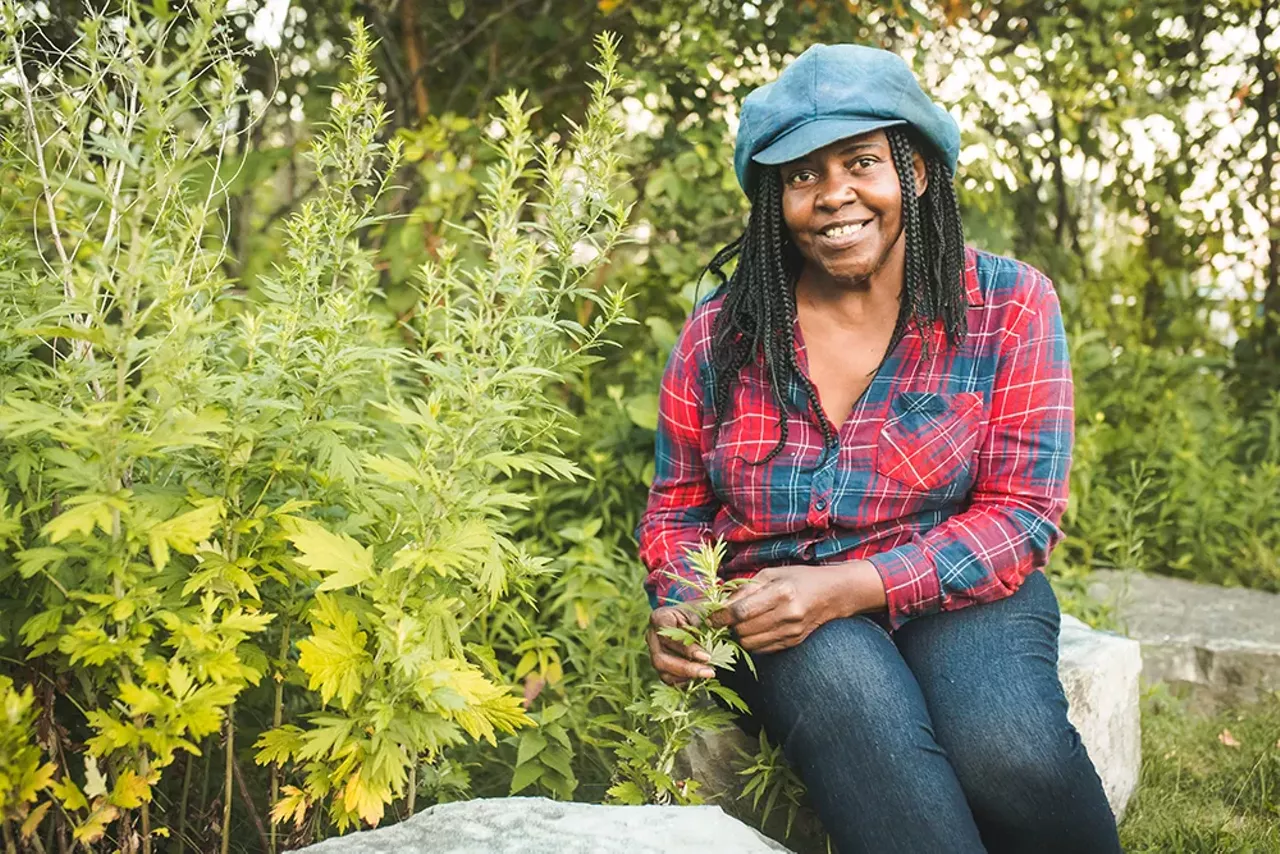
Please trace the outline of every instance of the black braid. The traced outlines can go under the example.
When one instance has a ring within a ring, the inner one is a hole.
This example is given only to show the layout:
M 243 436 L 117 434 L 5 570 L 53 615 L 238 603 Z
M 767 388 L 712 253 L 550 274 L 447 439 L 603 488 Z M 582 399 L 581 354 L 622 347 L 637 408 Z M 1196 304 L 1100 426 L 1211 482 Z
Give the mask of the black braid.
M 794 341 L 794 325 L 796 317 L 795 286 L 803 263 L 783 220 L 778 169 L 762 170 L 754 190 L 747 228 L 743 235 L 718 252 L 708 266 L 724 287 L 724 301 L 712 327 L 711 379 L 716 433 L 728 413 L 732 389 L 742 367 L 763 352 L 766 373 L 779 413 L 779 441 L 765 457 L 751 464 L 764 464 L 780 454 L 788 435 L 786 392 L 792 379 L 799 382 L 814 414 L 821 413 L 817 389 L 797 365 Z M 914 141 L 912 132 L 898 127 L 886 131 L 893 160 L 901 182 L 906 236 L 905 273 L 899 314 L 886 354 L 886 359 L 912 323 L 922 334 L 927 354 L 933 325 L 941 319 L 950 346 L 960 347 L 966 331 L 966 294 L 963 282 L 963 232 L 950 169 L 933 155 L 931 147 Z M 919 150 L 926 161 L 927 189 L 921 196 L 916 195 L 912 152 Z M 834 444 L 835 430 L 826 417 L 818 418 L 825 442 Z M 722 268 L 736 256 L 739 262 L 727 278 Z

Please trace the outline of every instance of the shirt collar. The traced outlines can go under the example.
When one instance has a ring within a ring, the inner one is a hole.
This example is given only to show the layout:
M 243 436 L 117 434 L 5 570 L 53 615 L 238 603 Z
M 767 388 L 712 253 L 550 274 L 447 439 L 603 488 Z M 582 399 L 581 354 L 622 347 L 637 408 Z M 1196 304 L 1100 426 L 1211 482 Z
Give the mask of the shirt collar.
M 976 250 L 969 246 L 965 246 L 964 252 L 965 262 L 963 276 L 969 307 L 980 307 L 984 305 L 984 299 L 977 272 L 977 255 Z

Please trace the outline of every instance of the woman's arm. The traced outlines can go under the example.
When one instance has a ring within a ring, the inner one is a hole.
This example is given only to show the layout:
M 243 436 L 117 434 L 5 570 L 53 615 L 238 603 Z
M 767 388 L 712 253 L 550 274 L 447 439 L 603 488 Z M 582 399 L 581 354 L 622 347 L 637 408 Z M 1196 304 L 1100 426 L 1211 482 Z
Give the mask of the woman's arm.
M 968 508 L 908 543 L 868 558 L 883 580 L 890 620 L 895 627 L 921 615 L 1002 599 L 1016 591 L 1029 573 L 1046 565 L 1051 550 L 1063 536 L 1057 525 L 1066 507 L 1074 428 L 1073 388 L 1069 355 L 1058 299 L 1048 278 L 1033 270 L 1023 299 L 1009 309 L 1014 315 L 998 359 L 988 432 L 979 454 Z
M 689 567 L 688 552 L 709 538 L 719 506 L 702 461 L 701 444 L 703 393 L 695 352 L 698 339 L 709 327 L 704 315 L 695 314 L 685 326 L 666 365 L 659 392 L 659 413 L 655 446 L 655 470 L 647 505 L 636 530 L 640 558 L 649 571 L 646 584 L 653 607 L 687 601 L 698 596 L 691 584 L 681 582 L 694 577 Z

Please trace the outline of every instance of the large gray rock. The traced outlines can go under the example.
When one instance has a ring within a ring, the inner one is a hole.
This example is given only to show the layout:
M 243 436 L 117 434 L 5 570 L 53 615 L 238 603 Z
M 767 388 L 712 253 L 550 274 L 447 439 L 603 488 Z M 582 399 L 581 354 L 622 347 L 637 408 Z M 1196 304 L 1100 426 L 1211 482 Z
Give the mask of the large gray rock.
M 1253 702 L 1273 691 L 1280 691 L 1280 595 L 1260 591 L 1199 584 L 1183 580 L 1135 573 L 1094 572 L 1089 589 L 1091 597 L 1112 606 L 1120 629 L 1143 645 L 1143 679 L 1149 683 L 1163 682 L 1188 699 L 1196 710 L 1209 711 Z
M 1141 762 L 1139 688 L 1142 656 L 1138 642 L 1114 634 L 1093 630 L 1074 617 L 1063 615 L 1060 637 L 1059 672 L 1069 704 L 1069 718 L 1076 728 L 1102 780 L 1112 810 L 1119 820 L 1137 785 Z M 736 772 L 743 767 L 743 756 L 757 752 L 757 742 L 734 727 L 718 733 L 701 733 L 682 754 L 680 770 L 702 783 L 699 793 L 746 821 L 753 821 L 749 803 L 737 797 L 745 779 Z M 786 843 L 802 854 L 825 852 L 824 834 L 815 813 L 803 808 Z M 764 829 L 776 838 L 783 838 L 782 822 L 774 817 Z
M 709 852 L 734 852 L 738 854 L 774 854 L 788 850 L 725 814 L 717 807 L 603 806 L 518 797 L 466 801 L 435 806 L 393 826 L 334 838 L 300 850 L 312 854 L 705 854 Z
M 1114 634 L 1094 630 L 1070 615 L 1063 615 L 1059 645 L 1059 673 L 1069 704 L 1068 717 L 1078 731 L 1101 779 L 1113 812 L 1120 819 L 1137 785 L 1141 763 L 1139 684 L 1142 667 L 1142 653 L 1138 642 Z

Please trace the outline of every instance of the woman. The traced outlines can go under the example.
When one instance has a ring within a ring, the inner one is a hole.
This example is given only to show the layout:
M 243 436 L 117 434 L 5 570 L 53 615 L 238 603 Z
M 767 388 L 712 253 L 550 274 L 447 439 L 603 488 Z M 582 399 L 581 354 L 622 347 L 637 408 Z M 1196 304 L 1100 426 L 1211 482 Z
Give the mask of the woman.
M 816 45 L 744 101 L 735 155 L 738 178 L 753 203 L 746 233 L 711 262 L 716 271 L 736 254 L 738 265 L 719 291 L 696 308 L 671 355 L 661 386 L 656 473 L 638 535 L 654 609 L 647 639 L 654 665 L 668 683 L 716 675 L 739 691 L 802 777 L 832 839 L 841 852 L 1118 852 L 1116 826 L 1097 775 L 1071 723 L 1056 670 L 1059 609 L 1042 569 L 1061 534 L 1073 435 L 1072 382 L 1058 302 L 1050 281 L 1027 265 L 965 247 L 952 183 L 960 140 L 952 117 L 929 100 L 902 59 L 884 51 L 846 45 Z M 657 635 L 658 628 L 690 623 L 687 548 L 716 537 L 730 544 L 724 575 L 752 578 L 713 619 L 731 627 L 756 664 L 758 680 L 741 672 L 715 673 L 704 651 Z

